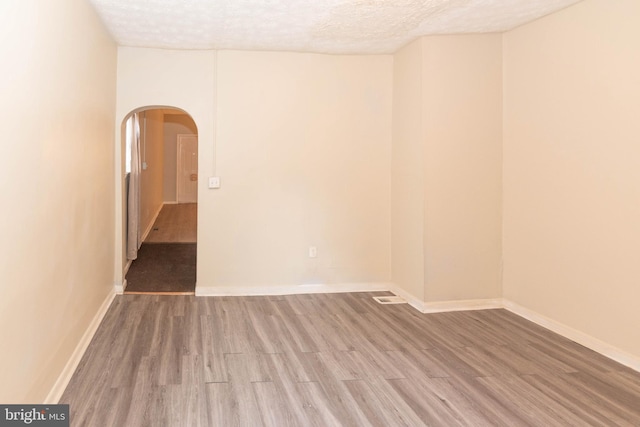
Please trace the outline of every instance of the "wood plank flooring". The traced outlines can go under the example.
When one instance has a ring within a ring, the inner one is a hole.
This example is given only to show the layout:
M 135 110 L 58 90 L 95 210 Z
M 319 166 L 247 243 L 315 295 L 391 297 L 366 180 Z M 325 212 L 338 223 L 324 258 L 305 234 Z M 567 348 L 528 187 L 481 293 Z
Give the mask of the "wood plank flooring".
M 379 305 L 371 297 L 388 293 L 327 294 L 260 297 L 210 297 L 131 295 L 117 296 L 77 369 L 60 402 L 70 404 L 71 426 L 529 426 L 640 426 L 640 374 L 504 310 L 422 314 L 407 305 Z

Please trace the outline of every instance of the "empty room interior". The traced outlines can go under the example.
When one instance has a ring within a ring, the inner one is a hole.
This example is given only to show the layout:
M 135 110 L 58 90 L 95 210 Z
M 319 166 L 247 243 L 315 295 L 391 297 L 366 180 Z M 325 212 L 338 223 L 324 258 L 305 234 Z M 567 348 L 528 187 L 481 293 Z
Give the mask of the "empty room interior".
M 70 404 L 71 425 L 640 425 L 640 2 L 636 0 L 479 0 L 276 2 L 209 0 L 12 0 L 0 2 L 2 123 L 6 131 L 0 163 L 5 207 L 1 216 L 0 353 L 0 404 Z M 197 230 L 169 241 L 193 246 L 195 288 L 183 295 L 127 294 L 127 277 L 134 251 L 152 245 L 160 210 L 190 203 Z M 180 147 L 196 137 L 188 162 L 180 162 Z

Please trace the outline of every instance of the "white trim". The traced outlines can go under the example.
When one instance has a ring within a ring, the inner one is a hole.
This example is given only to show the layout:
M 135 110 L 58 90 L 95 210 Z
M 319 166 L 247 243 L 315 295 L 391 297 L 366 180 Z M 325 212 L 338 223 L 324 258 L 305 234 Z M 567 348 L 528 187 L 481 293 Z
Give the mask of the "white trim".
M 465 311 L 503 308 L 502 298 L 490 299 L 456 300 L 431 302 L 422 301 L 399 287 L 393 286 L 390 289 L 393 293 L 403 298 L 414 308 L 422 313 L 433 313 L 457 311 Z
M 163 202 L 159 207 L 154 215 L 152 220 L 143 234 L 140 242 L 144 242 L 147 238 L 153 227 L 161 211 L 164 204 Z M 125 273 L 126 275 L 126 270 Z
M 502 299 L 498 298 L 499 299 L 485 299 L 463 300 L 440 301 L 436 302 L 425 302 L 423 313 L 437 313 L 441 312 L 464 311 L 478 310 L 495 309 L 503 308 Z
M 388 283 L 344 283 L 340 284 L 312 284 L 281 286 L 204 286 L 196 285 L 195 296 L 249 296 L 272 295 L 284 295 L 303 294 L 326 293 L 365 292 L 388 291 L 392 285 Z
M 65 390 L 93 337 L 110 306 L 115 296 L 115 292 L 110 292 L 102 303 L 73 352 L 49 393 L 45 399 L 44 404 L 57 404 Z
M 582 345 L 603 355 L 636 371 L 640 372 L 640 358 L 616 347 L 611 345 L 585 333 L 526 308 L 504 298 L 503 303 L 504 308 L 519 316 L 531 321 L 562 336 Z
M 176 203 L 180 205 L 180 197 L 181 163 L 181 152 L 180 147 L 183 139 L 193 137 L 196 139 L 196 152 L 199 156 L 199 141 L 198 134 L 176 134 L 176 141 Z M 182 203 L 197 203 L 198 197 L 198 193 L 199 185 L 196 185 L 196 201 L 187 201 Z M 197 174 L 201 173 L 198 169 Z
M 115 294 L 118 295 L 122 295 L 126 289 L 127 285 L 127 280 L 125 279 L 122 280 L 124 281 L 120 284 L 116 283 L 114 285 Z
M 163 201 L 163 205 L 174 205 L 178 204 L 178 203 L 177 199 L 176 201 Z
M 117 280 L 114 284 L 115 293 L 119 295 L 123 294 L 127 286 L 127 283 L 126 276 L 133 261 L 128 259 L 124 269 L 122 277 L 123 277 L 122 281 L 120 284 Z
M 394 285 L 390 287 L 390 291 L 396 295 L 401 297 L 405 299 L 408 303 L 410 305 L 417 310 L 425 314 L 425 303 L 408 292 Z

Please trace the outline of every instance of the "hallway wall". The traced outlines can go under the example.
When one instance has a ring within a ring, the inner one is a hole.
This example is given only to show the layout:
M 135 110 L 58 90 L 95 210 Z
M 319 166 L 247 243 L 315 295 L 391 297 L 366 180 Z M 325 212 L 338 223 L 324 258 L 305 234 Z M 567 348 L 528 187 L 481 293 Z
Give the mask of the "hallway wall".
M 158 109 L 152 109 L 141 112 L 140 116 L 141 118 L 141 161 L 146 164 L 146 168 L 141 169 L 140 186 L 140 230 L 143 238 L 145 233 L 153 226 L 153 223 L 163 204 L 164 147 L 164 114 L 162 110 Z
M 79 0 L 37 1 L 0 1 L 0 55 L 7 64 L 0 80 L 0 116 L 4 133 L 3 152 L 0 158 L 0 191 L 6 204 L 0 212 L 0 323 L 2 330 L 2 350 L 0 354 L 0 403 L 40 403 L 44 401 L 101 306 L 113 292 L 114 230 L 114 182 L 113 163 L 114 117 L 116 90 L 116 48 L 88 2 Z
M 501 298 L 502 222 L 502 36 L 497 34 L 424 37 L 422 46 L 423 64 L 421 89 L 423 98 L 422 125 L 424 129 L 423 151 L 424 179 L 425 302 L 492 299 Z
M 635 365 L 640 369 L 640 261 L 640 17 L 640 3 L 636 0 L 586 0 L 564 10 L 507 33 L 504 37 L 505 91 L 504 184 L 504 297 L 603 344 L 603 348 L 619 349 L 635 357 Z

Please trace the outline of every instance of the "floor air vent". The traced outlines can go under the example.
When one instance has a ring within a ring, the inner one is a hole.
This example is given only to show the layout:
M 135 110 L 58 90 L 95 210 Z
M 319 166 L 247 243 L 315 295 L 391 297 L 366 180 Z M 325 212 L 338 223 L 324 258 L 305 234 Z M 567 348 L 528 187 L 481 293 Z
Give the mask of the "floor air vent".
M 381 304 L 401 304 L 406 303 L 406 299 L 405 301 L 402 297 L 396 296 L 380 296 L 372 298 Z

